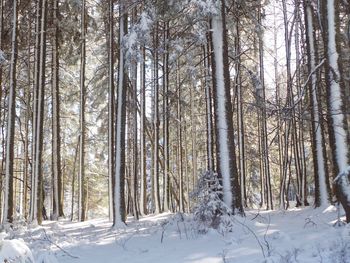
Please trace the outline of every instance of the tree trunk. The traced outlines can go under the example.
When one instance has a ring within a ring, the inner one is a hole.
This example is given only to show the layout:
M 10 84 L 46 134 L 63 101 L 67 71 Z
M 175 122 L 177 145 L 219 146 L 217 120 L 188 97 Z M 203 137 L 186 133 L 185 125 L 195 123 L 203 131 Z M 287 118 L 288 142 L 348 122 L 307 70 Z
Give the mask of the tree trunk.
M 114 0 L 109 0 L 109 13 L 108 11 L 109 17 L 108 24 L 109 30 L 107 39 L 108 53 L 108 59 L 109 63 L 108 70 L 108 88 L 109 86 L 108 95 L 108 177 L 109 187 L 108 191 L 109 195 L 109 218 L 112 222 L 113 218 L 113 193 L 112 180 L 114 173 L 114 155 L 115 151 L 114 146 L 114 134 L 115 130 L 114 123 L 115 97 L 114 76 Z
M 55 221 L 59 217 L 63 217 L 63 199 L 62 182 L 61 159 L 61 147 L 60 124 L 60 102 L 59 79 L 59 46 L 58 42 L 59 26 L 59 0 L 54 0 L 53 5 L 54 35 L 53 34 L 52 46 L 53 50 L 52 51 L 52 119 L 53 117 L 52 126 L 53 133 L 52 135 L 53 145 L 52 143 L 53 179 L 53 218 Z
M 37 193 L 38 189 L 37 188 L 38 184 L 37 179 L 35 174 L 36 164 L 36 151 L 38 142 L 37 137 L 37 130 L 38 110 L 38 106 L 39 98 L 38 100 L 39 90 L 39 72 L 41 57 L 40 59 L 41 54 L 40 49 L 41 44 L 40 35 L 40 26 L 41 18 L 42 0 L 37 0 L 36 5 L 36 13 L 35 36 L 35 63 L 34 74 L 33 97 L 33 106 L 32 129 L 32 165 L 31 178 L 32 176 L 31 185 L 31 198 L 30 217 L 30 221 L 33 222 L 37 219 Z
M 214 150 L 213 141 L 213 137 L 212 130 L 213 132 L 212 107 L 212 94 L 209 81 L 210 71 L 210 58 L 208 45 L 204 45 L 203 47 L 204 55 L 203 63 L 205 79 L 205 95 L 206 107 L 205 105 L 206 111 L 206 124 L 207 146 L 207 167 L 208 171 L 214 171 L 214 159 L 213 154 Z
M 5 174 L 4 201 L 3 202 L 4 205 L 3 210 L 3 214 L 2 223 L 12 223 L 13 219 L 14 206 L 13 199 L 13 184 L 14 162 L 14 139 L 15 119 L 16 111 L 15 113 L 16 97 L 16 80 L 17 52 L 18 45 L 17 36 L 18 6 L 17 0 L 13 0 L 13 9 L 11 51 L 10 77 L 9 96 L 8 109 L 7 128 L 6 151 Z
M 213 57 L 212 61 L 213 77 L 215 116 L 217 140 L 216 148 L 218 174 L 221 176 L 223 189 L 223 200 L 228 207 L 232 208 L 234 214 L 238 210 L 243 213 L 242 202 L 236 162 L 234 139 L 233 120 L 232 105 L 230 91 L 230 78 L 228 58 L 228 51 L 226 25 L 225 14 L 224 1 L 222 0 L 220 5 L 219 14 L 213 16 L 211 21 L 212 27 L 212 35 Z
M 304 0 L 305 25 L 306 31 L 306 39 L 308 58 L 308 64 L 309 74 L 312 74 L 309 86 L 309 92 L 311 108 L 312 128 L 311 136 L 312 140 L 312 149 L 314 170 L 315 186 L 315 206 L 318 207 L 329 204 L 330 198 L 330 193 L 328 192 L 329 186 L 329 179 L 328 170 L 326 166 L 326 159 L 324 145 L 322 117 L 320 113 L 319 104 L 318 100 L 319 100 L 316 69 L 316 47 L 314 31 L 313 12 L 311 4 L 308 1 Z
M 153 160 L 153 187 L 154 203 L 155 213 L 157 214 L 161 212 L 160 204 L 159 181 L 159 92 L 158 59 L 158 41 L 159 43 L 158 34 L 158 24 L 154 30 L 154 60 L 153 64 L 154 70 L 153 68 L 154 74 L 154 104 L 154 114 L 153 118 L 154 136 Z
M 271 182 L 270 167 L 268 142 L 267 129 L 266 103 L 265 87 L 264 64 L 264 51 L 263 34 L 263 30 L 261 29 L 258 34 L 259 42 L 259 70 L 261 90 L 261 95 L 260 99 L 261 101 L 260 105 L 261 115 L 261 148 L 262 152 L 264 177 L 266 202 L 266 209 L 273 209 Z M 262 22 L 261 18 L 262 14 L 261 5 L 260 3 L 258 13 L 258 22 L 260 26 Z
M 42 162 L 43 140 L 44 113 L 45 85 L 45 73 L 46 51 L 46 29 L 47 21 L 46 17 L 47 11 L 47 0 L 43 0 L 39 9 L 41 13 L 40 34 L 40 48 L 39 55 L 40 59 L 38 80 L 37 109 L 36 114 L 35 143 L 35 158 L 33 163 L 34 165 L 34 191 L 32 193 L 35 199 L 34 219 L 34 222 L 36 218 L 38 224 L 41 224 L 43 219 L 43 212 L 44 208 L 43 204 L 44 198 L 43 185 Z
M 183 162 L 182 143 L 183 139 L 182 138 L 182 119 L 181 98 L 181 88 L 180 79 L 179 66 L 177 61 L 176 76 L 177 100 L 177 137 L 177 168 L 179 184 L 179 210 L 180 212 L 184 212 L 184 191 L 183 166 Z
M 78 220 L 83 222 L 86 218 L 86 207 L 87 201 L 86 196 L 87 192 L 86 188 L 85 167 L 85 140 L 86 132 L 85 113 L 86 95 L 85 78 L 86 40 L 86 20 L 85 16 L 86 8 L 86 4 L 85 0 L 82 0 L 81 21 L 81 42 L 80 75 L 80 138 L 79 164 L 79 184 L 78 207 Z
M 344 113 L 344 82 L 341 73 L 341 59 L 339 58 L 340 46 L 339 9 L 339 1 L 335 0 L 327 0 L 327 5 L 324 6 L 327 22 L 327 28 L 326 32 L 328 32 L 326 40 L 327 70 L 328 89 L 327 87 L 328 97 L 327 103 L 330 119 L 330 144 L 332 152 L 333 162 L 333 176 L 336 176 L 334 180 L 335 192 L 338 200 L 342 205 L 345 211 L 347 224 L 350 222 L 350 205 L 348 200 L 350 200 L 350 187 L 349 183 L 350 177 L 348 166 L 349 159 L 348 142 L 347 136 L 349 136 L 346 125 L 346 119 Z
M 115 156 L 115 173 L 112 184 L 113 186 L 113 226 L 117 228 L 119 224 L 125 223 L 126 218 L 125 205 L 125 195 L 124 191 L 125 183 L 125 134 L 126 112 L 126 91 L 128 86 L 127 81 L 127 67 L 125 64 L 125 58 L 122 49 L 119 50 L 119 61 L 118 84 L 117 94 L 116 113 L 116 133 L 115 147 L 116 151 Z M 128 19 L 124 4 L 122 2 L 119 7 L 119 39 L 120 47 L 122 47 L 122 39 L 127 32 L 127 23 Z
M 169 157 L 170 159 L 169 152 L 169 97 L 169 67 L 168 63 L 169 61 L 169 49 L 168 45 L 169 33 L 169 22 L 165 22 L 164 25 L 165 28 L 164 33 L 164 40 L 163 38 L 164 46 L 165 51 L 163 57 L 163 116 L 164 114 L 163 121 L 164 151 L 164 194 L 163 211 L 168 213 L 169 209 Z
M 140 157 L 140 172 L 141 170 L 140 177 L 140 211 L 141 215 L 147 214 L 147 184 L 146 161 L 146 118 L 145 114 L 146 110 L 146 81 L 145 77 L 146 71 L 146 61 L 145 63 L 146 56 L 145 51 L 145 47 L 142 47 L 142 51 L 143 59 L 141 67 L 140 80 L 141 85 L 140 106 L 140 148 L 141 152 Z

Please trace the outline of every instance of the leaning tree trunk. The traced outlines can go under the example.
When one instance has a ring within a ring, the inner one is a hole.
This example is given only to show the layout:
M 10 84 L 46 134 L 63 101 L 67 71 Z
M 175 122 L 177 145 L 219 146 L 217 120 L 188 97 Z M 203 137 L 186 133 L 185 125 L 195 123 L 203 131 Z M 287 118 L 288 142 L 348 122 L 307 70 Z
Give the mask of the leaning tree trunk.
M 14 207 L 13 200 L 13 189 L 14 155 L 14 137 L 15 121 L 16 89 L 16 77 L 17 55 L 18 57 L 17 50 L 18 45 L 17 38 L 17 18 L 18 20 L 17 0 L 13 0 L 13 15 L 11 48 L 10 75 L 9 99 L 8 106 L 7 130 L 6 149 L 5 176 L 4 200 L 3 201 L 4 206 L 3 209 L 3 217 L 2 222 L 3 224 L 7 222 L 11 223 L 13 220 L 13 211 Z
M 228 56 L 228 50 L 226 24 L 225 15 L 224 0 L 220 0 L 220 4 L 219 14 L 213 16 L 211 20 L 212 32 L 212 37 L 213 57 L 212 61 L 213 75 L 214 99 L 214 108 L 216 128 L 216 149 L 218 174 L 222 177 L 223 195 L 223 200 L 228 207 L 232 208 L 234 214 L 238 210 L 243 212 L 241 197 L 241 191 L 238 178 L 238 174 L 236 162 L 233 123 L 233 117 L 230 89 L 230 78 Z

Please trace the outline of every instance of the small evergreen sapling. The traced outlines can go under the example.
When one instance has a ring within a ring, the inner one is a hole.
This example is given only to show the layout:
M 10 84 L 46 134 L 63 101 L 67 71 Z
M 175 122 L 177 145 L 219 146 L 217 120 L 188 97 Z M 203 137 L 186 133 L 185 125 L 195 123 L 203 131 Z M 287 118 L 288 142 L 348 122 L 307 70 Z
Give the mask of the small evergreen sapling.
M 210 228 L 216 229 L 221 233 L 226 231 L 232 227 L 232 221 L 230 220 L 231 210 L 222 200 L 222 187 L 219 180 L 217 173 L 210 171 L 205 171 L 200 177 L 196 188 L 192 193 L 192 197 L 196 204 L 193 209 L 194 220 L 197 224 L 197 229 L 199 233 L 206 233 L 209 227 Z M 227 229 L 225 231 L 221 228 Z

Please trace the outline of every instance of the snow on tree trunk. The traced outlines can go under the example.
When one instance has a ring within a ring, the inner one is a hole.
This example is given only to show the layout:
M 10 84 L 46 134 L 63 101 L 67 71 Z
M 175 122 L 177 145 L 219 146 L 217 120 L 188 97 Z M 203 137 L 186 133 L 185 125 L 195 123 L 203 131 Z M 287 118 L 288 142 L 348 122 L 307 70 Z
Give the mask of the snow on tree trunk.
M 118 79 L 116 119 L 116 134 L 115 147 L 116 151 L 115 158 L 115 172 L 113 186 L 114 201 L 113 222 L 113 226 L 116 227 L 123 224 L 125 220 L 124 199 L 124 181 L 125 171 L 124 167 L 125 155 L 124 149 L 125 141 L 125 96 L 126 83 L 125 76 L 126 75 L 124 54 L 122 48 L 119 53 L 119 68 Z M 119 36 L 120 47 L 122 47 L 123 41 L 122 43 L 123 37 L 126 33 L 126 29 L 127 17 L 124 13 L 124 8 L 122 4 L 120 7 Z
M 222 178 L 223 190 L 223 199 L 225 203 L 228 207 L 232 207 L 232 195 L 231 188 L 230 173 L 229 146 L 227 140 L 228 136 L 228 129 L 226 111 L 226 99 L 227 101 L 225 90 L 224 68 L 223 61 L 223 23 L 222 19 L 221 14 L 213 17 L 212 22 L 213 38 L 213 42 L 214 56 L 216 67 L 215 73 L 216 81 L 216 96 L 217 102 L 216 108 L 218 120 L 217 121 L 217 125 L 219 145 L 219 149 L 218 149 L 220 157 L 219 164 Z
M 5 176 L 5 183 L 4 196 L 3 205 L 4 203 L 3 212 L 3 216 L 2 223 L 12 222 L 13 218 L 13 176 L 14 144 L 14 135 L 15 121 L 16 79 L 17 52 L 17 1 L 15 0 L 13 2 L 13 11 L 12 34 L 12 38 L 10 74 L 10 85 L 9 94 L 8 111 L 7 128 L 6 151 Z
M 328 62 L 329 70 L 328 74 L 329 82 L 329 103 L 330 115 L 332 119 L 332 125 L 335 145 L 334 146 L 333 153 L 335 156 L 336 164 L 338 171 L 338 175 L 334 181 L 336 190 L 336 194 L 346 213 L 346 219 L 349 224 L 350 221 L 350 194 L 349 175 L 350 171 L 347 169 L 348 163 L 348 155 L 347 132 L 345 129 L 344 123 L 343 102 L 341 84 L 341 75 L 339 65 L 339 56 L 336 39 L 339 28 L 339 24 L 336 23 L 336 15 L 339 16 L 338 7 L 337 9 L 339 3 L 334 0 L 327 0 L 327 25 L 328 29 L 327 50 Z
M 212 44 L 214 53 L 213 62 L 213 69 L 214 75 L 213 79 L 215 102 L 215 115 L 217 139 L 217 150 L 218 170 L 219 174 L 222 178 L 223 194 L 223 200 L 227 206 L 234 210 L 238 208 L 242 210 L 241 198 L 235 156 L 234 137 L 232 115 L 232 107 L 230 91 L 230 80 L 227 53 L 227 45 L 225 19 L 225 11 L 223 5 L 223 1 L 218 1 L 219 6 L 217 14 L 212 16 Z M 233 184 L 230 183 L 232 179 Z
M 323 147 L 324 143 L 322 133 L 322 126 L 320 121 L 318 100 L 317 89 L 317 76 L 314 71 L 316 70 L 316 54 L 314 38 L 313 31 L 314 33 L 312 7 L 307 3 L 306 10 L 306 29 L 308 46 L 309 58 L 309 70 L 312 75 L 311 78 L 311 90 L 313 118 L 313 131 L 315 135 L 316 159 L 317 159 L 315 163 L 318 166 L 313 169 L 317 169 L 318 179 L 319 195 L 318 200 L 319 198 L 319 206 L 324 206 L 329 204 L 329 194 L 327 188 L 325 160 L 324 155 L 324 151 Z

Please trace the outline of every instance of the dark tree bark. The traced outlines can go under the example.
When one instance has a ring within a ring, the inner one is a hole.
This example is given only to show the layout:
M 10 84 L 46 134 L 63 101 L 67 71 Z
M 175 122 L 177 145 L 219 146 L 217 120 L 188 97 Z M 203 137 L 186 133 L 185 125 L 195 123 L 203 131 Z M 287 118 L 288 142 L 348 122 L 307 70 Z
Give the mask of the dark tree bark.
M 10 78 L 9 97 L 8 108 L 7 128 L 6 151 L 5 174 L 5 183 L 3 215 L 2 223 L 12 223 L 13 219 L 14 205 L 13 194 L 14 196 L 13 187 L 14 159 L 14 145 L 15 123 L 15 118 L 16 114 L 15 110 L 16 102 L 16 70 L 18 53 L 18 45 L 17 36 L 18 24 L 17 26 L 18 18 L 18 5 L 17 0 L 14 0 L 12 5 L 13 9 L 12 24 L 12 36 L 11 45 Z
M 86 4 L 85 0 L 82 0 L 81 21 L 81 44 L 80 71 L 80 138 L 79 164 L 79 183 L 78 206 L 78 221 L 85 221 L 86 217 L 87 203 L 87 194 L 85 172 L 85 141 L 86 133 L 85 112 L 86 98 L 85 75 L 86 51 Z
M 52 138 L 53 142 L 52 147 L 52 154 L 53 186 L 53 219 L 57 220 L 58 217 L 64 217 L 63 208 L 63 189 L 62 180 L 61 157 L 61 146 L 60 123 L 60 99 L 59 76 L 59 45 L 58 41 L 59 35 L 59 0 L 53 0 L 53 16 L 54 32 L 52 42 L 52 99 L 52 119 L 53 117 L 52 127 L 53 133 Z

